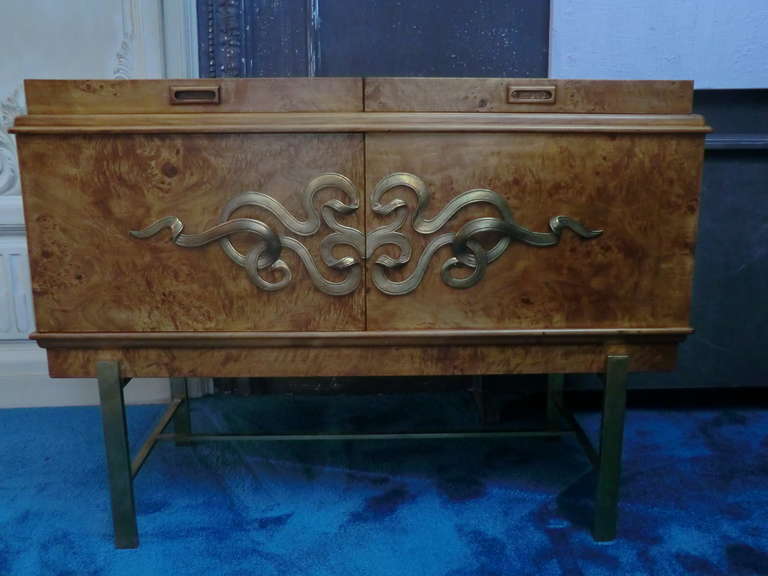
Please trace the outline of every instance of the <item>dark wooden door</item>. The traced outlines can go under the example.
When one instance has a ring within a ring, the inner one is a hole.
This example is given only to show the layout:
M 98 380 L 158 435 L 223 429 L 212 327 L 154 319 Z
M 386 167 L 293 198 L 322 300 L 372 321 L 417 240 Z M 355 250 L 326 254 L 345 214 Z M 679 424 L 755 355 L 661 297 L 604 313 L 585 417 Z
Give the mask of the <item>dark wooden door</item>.
M 525 0 L 248 0 L 240 2 L 225 0 L 198 0 L 200 75 L 206 77 L 331 76 L 546 77 L 548 72 L 549 2 Z

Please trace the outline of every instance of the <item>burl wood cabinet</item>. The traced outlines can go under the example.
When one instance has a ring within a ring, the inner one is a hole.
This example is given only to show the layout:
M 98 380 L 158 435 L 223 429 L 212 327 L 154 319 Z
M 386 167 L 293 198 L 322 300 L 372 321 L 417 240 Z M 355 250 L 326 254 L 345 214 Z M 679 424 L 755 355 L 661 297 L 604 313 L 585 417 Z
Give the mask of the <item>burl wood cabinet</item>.
M 691 112 L 692 86 L 690 82 L 633 82 L 495 79 L 316 78 L 170 81 L 27 81 L 28 114 L 16 120 L 37 327 L 34 337 L 47 351 L 50 373 L 56 377 L 100 377 L 118 545 L 136 545 L 130 477 L 126 480 L 121 387 L 129 377 L 254 376 L 329 376 L 607 372 L 606 411 L 600 453 L 596 537 L 613 537 L 625 371 L 672 370 L 678 344 L 691 330 L 688 322 L 699 184 L 706 124 Z M 189 441 L 183 381 L 176 380 L 175 420 Z M 557 401 L 557 377 L 552 378 L 553 405 Z

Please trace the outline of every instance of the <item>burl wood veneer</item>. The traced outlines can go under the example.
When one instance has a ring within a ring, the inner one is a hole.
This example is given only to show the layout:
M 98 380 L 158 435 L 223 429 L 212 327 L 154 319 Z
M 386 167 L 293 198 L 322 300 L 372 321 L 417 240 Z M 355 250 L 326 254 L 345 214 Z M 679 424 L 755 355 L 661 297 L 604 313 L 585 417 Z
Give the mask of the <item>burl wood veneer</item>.
M 141 242 L 127 233 L 170 214 L 180 217 L 186 231 L 202 231 L 218 223 L 220 211 L 235 191 L 266 190 L 293 214 L 301 214 L 304 188 L 317 174 L 331 171 L 347 175 L 359 187 L 363 181 L 363 135 L 341 134 L 190 134 L 74 135 L 35 135 L 20 139 L 31 269 L 34 279 L 34 299 L 38 332 L 276 331 L 361 330 L 365 328 L 363 291 L 338 299 L 313 290 L 305 268 L 289 255 L 294 280 L 279 292 L 258 291 L 239 267 L 226 257 L 216 243 L 192 250 L 180 249 L 169 241 L 167 231 Z M 243 207 L 236 216 L 260 218 L 273 229 L 280 229 L 276 218 Z M 321 238 L 330 231 L 324 228 L 304 241 L 310 253 L 318 253 Z M 363 212 L 359 210 L 343 219 L 346 225 L 363 229 Z M 327 189 L 316 197 L 321 202 L 335 195 Z M 52 171 L 35 169 L 45 165 L 55 167 Z M 235 245 L 249 241 L 235 236 Z
M 676 346 L 691 330 L 688 322 L 699 185 L 706 124 L 692 112 L 690 82 L 621 82 L 533 79 L 324 79 L 289 79 L 162 81 L 27 81 L 28 114 L 16 120 L 37 327 L 34 337 L 47 351 L 53 377 L 94 377 L 97 360 L 119 360 L 123 376 L 293 376 L 601 372 L 607 354 L 629 354 L 633 370 L 668 370 L 674 366 Z M 228 215 L 221 212 L 234 197 L 242 204 Z
M 518 224 L 537 230 L 546 230 L 549 218 L 563 213 L 591 227 L 605 230 L 602 236 L 588 241 L 564 232 L 558 246 L 539 248 L 513 242 L 496 262 L 490 264 L 483 280 L 468 290 L 455 290 L 441 281 L 439 265 L 451 255 L 451 245 L 444 246 L 434 257 L 419 289 L 403 298 L 392 298 L 372 288 L 368 276 L 367 315 L 369 330 L 439 329 L 687 327 L 700 171 L 689 163 L 699 163 L 702 139 L 697 135 L 440 133 L 436 134 L 374 134 L 366 137 L 366 182 L 368 194 L 385 175 L 398 171 L 421 175 L 429 191 L 430 216 L 463 191 L 482 186 L 498 192 L 507 201 Z M 472 206 L 458 213 L 446 228 L 456 231 L 473 218 L 496 216 L 492 205 Z M 388 220 L 366 211 L 366 228 L 372 230 Z M 419 255 L 427 244 L 428 236 L 413 235 L 414 253 Z M 401 271 L 405 276 L 415 268 L 413 259 Z

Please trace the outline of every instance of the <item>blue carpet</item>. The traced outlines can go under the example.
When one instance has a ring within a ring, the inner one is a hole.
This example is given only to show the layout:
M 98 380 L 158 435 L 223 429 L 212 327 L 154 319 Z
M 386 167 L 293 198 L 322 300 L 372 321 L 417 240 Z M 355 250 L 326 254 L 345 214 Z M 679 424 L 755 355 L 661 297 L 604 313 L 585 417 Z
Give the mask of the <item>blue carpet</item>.
M 182 575 L 465 575 L 768 574 L 768 412 L 759 410 L 697 411 L 629 411 L 627 418 L 619 540 L 609 544 L 594 544 L 589 534 L 594 478 L 575 440 L 360 441 L 301 444 L 214 443 L 181 448 L 161 443 L 153 453 L 135 483 L 141 546 L 138 550 L 114 551 L 103 457 L 100 417 L 97 407 L 0 410 L 0 575 Z M 478 424 L 469 394 L 448 393 L 439 395 L 320 397 L 209 398 L 192 402 L 195 431 L 307 431 L 428 429 Z M 162 407 L 129 407 L 130 434 L 135 446 L 151 427 Z M 595 413 L 581 418 L 593 432 L 599 422 Z

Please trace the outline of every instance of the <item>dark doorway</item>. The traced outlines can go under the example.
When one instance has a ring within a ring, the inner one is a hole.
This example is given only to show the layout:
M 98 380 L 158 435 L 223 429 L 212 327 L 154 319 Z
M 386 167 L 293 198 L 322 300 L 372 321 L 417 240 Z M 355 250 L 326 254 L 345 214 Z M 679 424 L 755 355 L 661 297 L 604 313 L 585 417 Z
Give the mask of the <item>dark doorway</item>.
M 364 0 L 258 0 L 234 2 L 226 0 L 197 0 L 200 46 L 200 73 L 202 77 L 335 76 L 547 77 L 548 72 L 549 2 L 524 0 Z

